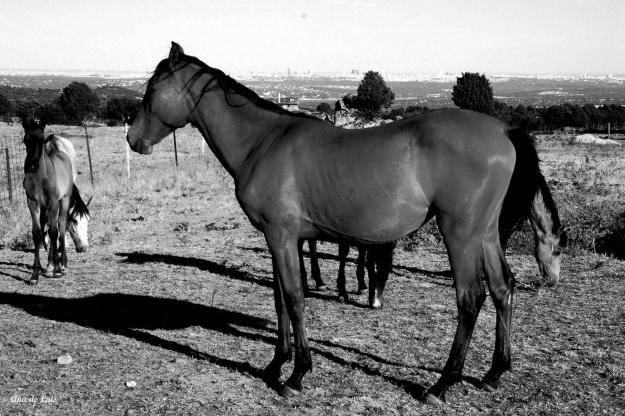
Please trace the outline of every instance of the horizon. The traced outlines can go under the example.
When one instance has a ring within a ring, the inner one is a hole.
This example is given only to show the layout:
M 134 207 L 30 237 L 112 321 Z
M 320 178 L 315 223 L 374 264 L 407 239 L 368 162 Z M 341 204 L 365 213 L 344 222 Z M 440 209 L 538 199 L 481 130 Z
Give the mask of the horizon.
M 447 73 L 476 72 L 488 74 L 624 74 L 625 2 L 618 0 L 606 0 L 597 5 L 589 5 L 585 0 L 526 1 L 521 4 L 504 4 L 495 0 L 479 0 L 468 5 L 460 0 L 426 0 L 417 2 L 369 0 L 277 0 L 270 3 L 258 0 L 210 1 L 190 0 L 178 5 L 164 0 L 126 2 L 121 0 L 111 0 L 107 3 L 67 0 L 62 8 L 47 0 L 5 0 L 0 24 L 4 32 L 0 45 L 4 53 L 1 66 L 9 70 L 99 72 L 110 71 L 149 73 L 167 54 L 172 40 L 182 45 L 186 53 L 228 73 L 275 73 L 288 72 L 345 73 L 354 70 L 366 71 L 370 69 L 386 73 Z M 48 28 L 34 34 L 29 27 Z

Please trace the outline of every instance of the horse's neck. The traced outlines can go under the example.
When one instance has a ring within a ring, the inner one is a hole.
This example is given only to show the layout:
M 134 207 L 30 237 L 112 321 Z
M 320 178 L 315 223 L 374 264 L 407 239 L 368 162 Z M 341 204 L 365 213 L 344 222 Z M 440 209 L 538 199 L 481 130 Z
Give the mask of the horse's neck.
M 291 117 L 260 108 L 246 98 L 243 104 L 230 105 L 225 99 L 223 91 L 217 90 L 205 94 L 196 107 L 192 117 L 192 123 L 201 133 L 222 164 L 236 180 L 240 177 L 244 163 L 249 163 L 254 150 L 260 148 L 263 143 L 272 139 L 292 121 Z

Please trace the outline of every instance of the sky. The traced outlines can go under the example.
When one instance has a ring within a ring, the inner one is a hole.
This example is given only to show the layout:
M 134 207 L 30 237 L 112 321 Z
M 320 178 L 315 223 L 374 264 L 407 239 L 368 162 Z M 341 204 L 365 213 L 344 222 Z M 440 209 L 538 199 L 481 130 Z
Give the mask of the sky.
M 167 55 L 172 40 L 180 44 L 186 53 L 228 73 L 245 72 L 284 72 L 288 71 L 347 72 L 353 69 L 400 73 L 477 72 L 489 74 L 514 73 L 625 73 L 625 0 L 277 0 L 2 0 L 0 19 L 0 68 L 39 70 L 113 70 L 143 72 L 152 71 L 158 62 Z

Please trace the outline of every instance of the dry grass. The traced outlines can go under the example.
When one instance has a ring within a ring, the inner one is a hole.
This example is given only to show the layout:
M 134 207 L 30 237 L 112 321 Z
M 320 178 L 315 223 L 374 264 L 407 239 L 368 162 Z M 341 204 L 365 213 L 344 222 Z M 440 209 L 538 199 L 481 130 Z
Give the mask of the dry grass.
M 81 191 L 93 196 L 92 248 L 87 254 L 70 253 L 70 273 L 64 279 L 43 279 L 37 287 L 25 286 L 33 253 L 8 248 L 0 251 L 0 414 L 190 414 L 397 414 L 426 415 L 459 414 L 620 414 L 625 410 L 625 310 L 623 306 L 623 275 L 625 264 L 617 259 L 578 250 L 564 259 L 562 283 L 550 290 L 516 292 L 513 324 L 514 370 L 504 376 L 501 390 L 490 394 L 472 386 L 488 368 L 493 351 L 495 312 L 491 302 L 486 303 L 478 322 L 464 372 L 469 383 L 451 389 L 446 408 L 434 409 L 415 398 L 423 387 L 435 383 L 447 357 L 456 323 L 455 296 L 447 272 L 449 267 L 443 249 L 435 243 L 398 251 L 386 294 L 386 308 L 376 311 L 363 307 L 367 299 L 353 295 L 354 305 L 336 302 L 336 292 L 317 293 L 307 300 L 307 322 L 314 363 L 314 372 L 305 378 L 305 393 L 291 401 L 281 398 L 260 379 L 260 371 L 270 361 L 276 337 L 276 322 L 271 289 L 271 261 L 261 235 L 250 226 L 235 200 L 231 181 L 212 155 L 199 155 L 199 135 L 187 128 L 178 135 L 181 167 L 176 171 L 169 138 L 150 156 L 131 155 L 132 176 L 126 177 L 123 128 L 99 128 L 91 143 L 96 179 L 94 190 L 90 188 L 85 144 L 80 129 L 61 129 L 57 132 L 71 138 L 78 150 Z M 565 146 L 549 140 L 539 146 L 547 178 L 559 180 L 555 192 L 565 220 L 577 214 L 564 206 L 575 181 L 592 176 L 594 185 L 612 182 L 604 174 L 621 176 L 609 190 L 620 192 L 623 171 L 618 151 Z M 513 252 L 508 258 L 518 279 L 530 279 L 537 273 L 533 257 Z M 2 221 L 9 226 L 29 228 L 20 212 L 25 206 L 4 214 Z M 321 271 L 332 289 L 338 262 L 324 259 Z M 36 404 L 11 403 L 12 396 L 37 398 Z M 319 248 L 328 257 L 336 255 L 336 246 L 322 243 Z M 71 354 L 73 362 L 67 366 L 55 363 L 61 354 Z M 53 403 L 41 403 L 42 394 L 55 398 Z M 581 165 L 588 155 L 597 167 Z M 355 279 L 347 281 L 350 293 L 356 289 Z M 353 262 L 348 264 L 347 274 L 354 276 Z M 126 387 L 127 381 L 136 381 L 137 388 Z M 3 242 L 12 238 L 3 230 Z

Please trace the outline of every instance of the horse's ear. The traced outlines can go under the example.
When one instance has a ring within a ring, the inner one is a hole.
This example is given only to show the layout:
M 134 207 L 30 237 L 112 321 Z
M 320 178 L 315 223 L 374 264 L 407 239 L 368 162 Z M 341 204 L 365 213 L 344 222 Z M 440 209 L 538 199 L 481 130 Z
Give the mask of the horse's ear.
M 169 55 L 169 62 L 172 66 L 178 63 L 182 55 L 184 55 L 184 51 L 180 45 L 175 42 L 171 41 L 171 47 Z
M 24 129 L 25 130 L 29 130 L 31 126 L 31 118 L 28 116 L 24 114 L 21 117 L 22 125 Z
M 568 245 L 568 235 L 567 230 L 568 232 L 568 227 L 562 225 L 559 229 L 557 235 L 559 239 L 559 245 L 562 247 L 567 247 Z
M 42 119 L 39 124 L 39 128 L 43 131 L 45 130 L 46 125 L 46 121 Z

